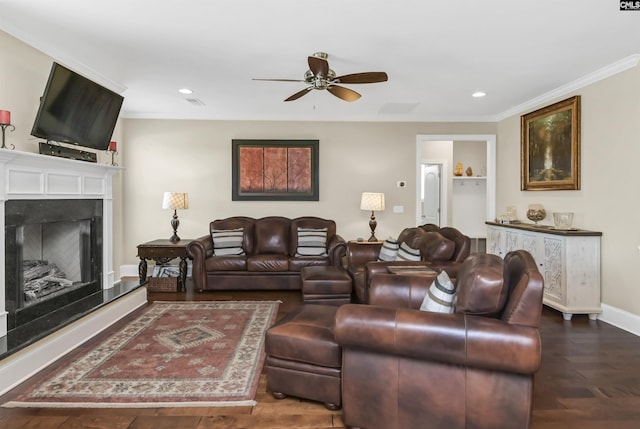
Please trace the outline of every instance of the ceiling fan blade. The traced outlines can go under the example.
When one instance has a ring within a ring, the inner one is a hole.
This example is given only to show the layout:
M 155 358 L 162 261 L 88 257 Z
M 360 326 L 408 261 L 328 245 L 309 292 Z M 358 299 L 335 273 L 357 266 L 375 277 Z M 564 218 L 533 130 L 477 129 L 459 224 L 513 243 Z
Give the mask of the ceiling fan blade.
M 308 61 L 309 67 L 315 76 L 319 76 L 326 77 L 329 72 L 329 67 L 327 59 L 320 58 L 313 56 L 309 56 Z
M 360 94 L 350 89 L 344 87 L 333 85 L 327 87 L 328 91 L 335 96 L 345 101 L 352 102 L 360 98 L 361 96 Z
M 251 80 L 258 81 L 271 81 L 290 82 L 305 82 L 304 80 L 298 79 L 266 79 L 254 78 Z
M 313 88 L 312 87 L 308 87 L 292 95 L 283 101 L 292 101 L 297 99 L 305 95 L 310 92 Z
M 345 84 L 356 84 L 375 83 L 384 82 L 388 80 L 388 75 L 384 72 L 366 72 L 362 73 L 358 73 L 345 75 L 336 77 L 333 82 Z

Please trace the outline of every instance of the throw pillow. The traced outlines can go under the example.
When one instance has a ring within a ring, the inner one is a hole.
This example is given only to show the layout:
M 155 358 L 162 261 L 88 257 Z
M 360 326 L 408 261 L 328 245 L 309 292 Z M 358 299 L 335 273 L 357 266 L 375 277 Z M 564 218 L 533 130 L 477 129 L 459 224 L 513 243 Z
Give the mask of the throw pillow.
M 379 252 L 378 261 L 395 261 L 398 253 L 399 247 L 397 241 L 389 237 L 383 244 Z
M 327 240 L 327 228 L 315 229 L 298 227 L 297 230 L 298 242 L 295 256 L 298 257 L 321 256 L 327 256 L 326 248 Z
M 399 247 L 397 255 L 395 261 L 420 261 L 420 249 L 414 249 L 410 247 L 404 241 Z
M 243 241 L 243 228 L 237 228 L 239 229 L 225 230 L 217 230 L 213 229 L 211 232 L 213 243 L 214 256 L 238 256 L 245 255 L 242 245 Z
M 430 286 L 428 291 L 420 307 L 420 311 L 429 311 L 443 313 L 453 313 L 454 308 L 453 305 L 455 289 L 455 286 L 445 271 L 442 271 L 436 278 Z

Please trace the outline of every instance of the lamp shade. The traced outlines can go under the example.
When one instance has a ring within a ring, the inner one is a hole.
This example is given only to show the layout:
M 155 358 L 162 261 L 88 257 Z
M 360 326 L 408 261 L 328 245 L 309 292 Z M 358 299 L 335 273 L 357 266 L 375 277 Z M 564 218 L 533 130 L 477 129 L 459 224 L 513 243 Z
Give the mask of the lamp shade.
M 162 207 L 163 209 L 182 210 L 189 208 L 188 195 L 187 193 L 164 192 Z
M 363 210 L 374 211 L 384 211 L 385 207 L 384 193 L 378 193 L 364 192 L 362 195 L 360 208 Z

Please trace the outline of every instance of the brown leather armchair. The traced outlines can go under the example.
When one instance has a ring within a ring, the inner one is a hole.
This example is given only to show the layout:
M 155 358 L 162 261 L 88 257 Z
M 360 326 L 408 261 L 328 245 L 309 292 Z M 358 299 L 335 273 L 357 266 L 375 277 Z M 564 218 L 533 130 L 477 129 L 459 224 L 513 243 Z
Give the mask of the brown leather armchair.
M 345 423 L 353 428 L 380 429 L 444 428 L 511 429 L 530 428 L 533 380 L 541 359 L 541 344 L 538 330 L 542 307 L 543 280 L 531 255 L 525 251 L 519 250 L 507 254 L 504 260 L 493 254 L 473 254 L 463 263 L 458 273 L 455 312 L 451 314 L 417 311 L 424 295 L 427 276 L 408 283 L 406 276 L 380 275 L 371 280 L 372 305 L 344 305 L 338 309 L 334 330 L 336 341 L 343 347 L 342 396 Z

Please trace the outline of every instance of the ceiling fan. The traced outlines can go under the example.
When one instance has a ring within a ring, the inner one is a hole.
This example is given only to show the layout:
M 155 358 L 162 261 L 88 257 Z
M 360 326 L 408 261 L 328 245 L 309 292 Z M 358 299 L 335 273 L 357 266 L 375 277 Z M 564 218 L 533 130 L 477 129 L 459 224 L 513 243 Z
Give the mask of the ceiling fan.
M 330 68 L 327 59 L 329 54 L 322 52 L 317 52 L 308 57 L 309 70 L 304 73 L 304 79 L 254 79 L 252 80 L 265 81 L 296 82 L 304 82 L 310 85 L 302 90 L 297 92 L 283 101 L 293 101 L 305 95 L 314 89 L 319 90 L 326 90 L 335 96 L 343 100 L 350 102 L 357 100 L 362 96 L 358 92 L 337 84 L 360 84 L 384 82 L 388 80 L 388 75 L 384 72 L 367 72 L 336 76 L 336 73 Z

